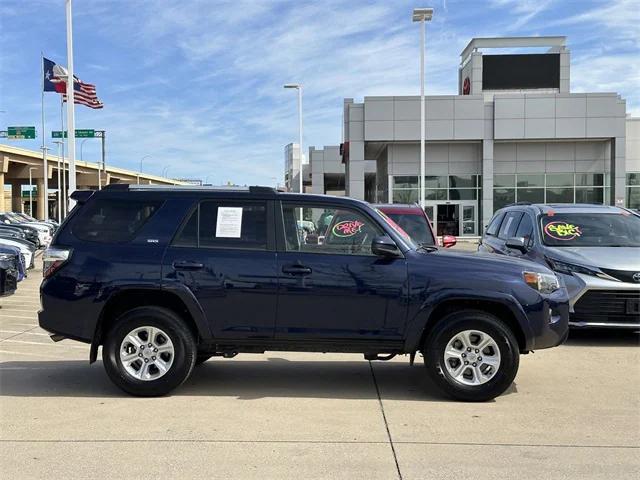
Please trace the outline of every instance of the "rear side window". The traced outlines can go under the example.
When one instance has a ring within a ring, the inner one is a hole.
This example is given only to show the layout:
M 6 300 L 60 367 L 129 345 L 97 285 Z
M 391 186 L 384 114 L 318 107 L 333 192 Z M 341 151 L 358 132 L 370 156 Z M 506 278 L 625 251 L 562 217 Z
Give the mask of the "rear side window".
M 81 240 L 105 243 L 124 243 L 132 240 L 147 222 L 162 205 L 161 201 L 106 199 L 97 199 L 87 205 L 78 212 L 72 227 L 72 233 Z
M 197 207 L 179 233 L 173 243 L 175 246 L 213 248 L 267 249 L 267 215 L 266 202 L 238 202 L 216 201 L 203 201 Z
M 493 218 L 488 227 L 485 235 L 496 236 L 502 220 L 504 217 L 504 213 L 501 213 Z
M 523 214 L 522 212 L 516 212 L 507 213 L 501 226 L 498 236 L 501 239 L 507 239 L 513 237 L 516 231 L 516 229 Z

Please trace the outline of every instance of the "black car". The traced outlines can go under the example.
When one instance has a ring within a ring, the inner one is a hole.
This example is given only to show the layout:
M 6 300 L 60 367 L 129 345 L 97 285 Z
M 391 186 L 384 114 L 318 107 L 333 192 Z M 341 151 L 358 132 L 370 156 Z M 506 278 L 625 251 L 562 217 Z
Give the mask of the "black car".
M 484 233 L 479 250 L 537 262 L 554 270 L 567 288 L 570 298 L 570 326 L 574 328 L 610 328 L 635 330 L 640 328 L 640 218 L 626 209 L 611 206 L 583 204 L 520 204 L 510 205 L 497 211 Z
M 20 260 L 17 254 L 8 253 L 5 251 L 0 251 L 0 297 L 3 297 L 11 295 L 16 291 L 18 282 L 19 272 L 19 267 L 18 263 Z
M 367 203 L 347 198 L 281 193 L 265 186 L 234 190 L 197 187 L 164 187 L 113 185 L 98 192 L 78 191 L 72 195 L 78 204 L 60 228 L 44 256 L 44 280 L 41 286 L 40 326 L 53 334 L 52 339 L 70 338 L 91 344 L 90 362 L 95 362 L 100 345 L 105 368 L 112 381 L 126 392 L 142 396 L 163 395 L 187 380 L 194 366 L 215 355 L 230 358 L 239 353 L 263 353 L 268 350 L 363 353 L 366 360 L 386 360 L 398 354 L 409 354 L 412 363 L 417 352 L 422 352 L 429 374 L 443 390 L 457 399 L 480 401 L 498 396 L 512 383 L 519 366 L 519 354 L 560 345 L 567 336 L 568 294 L 548 268 L 533 263 L 485 255 L 457 253 L 415 244 L 397 225 Z

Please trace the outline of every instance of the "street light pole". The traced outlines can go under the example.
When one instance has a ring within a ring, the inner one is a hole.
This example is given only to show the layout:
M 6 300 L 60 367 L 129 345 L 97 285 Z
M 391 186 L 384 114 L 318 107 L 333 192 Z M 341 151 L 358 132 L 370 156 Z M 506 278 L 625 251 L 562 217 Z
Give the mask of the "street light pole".
M 62 212 L 63 192 L 61 184 L 61 165 L 62 153 L 62 149 L 63 141 L 54 141 L 52 142 L 58 145 L 57 175 L 58 197 L 58 203 L 57 207 L 58 211 L 58 222 L 61 223 L 62 221 Z
M 420 199 L 420 206 L 424 211 L 425 205 L 425 125 L 425 97 L 424 93 L 425 77 L 425 68 L 424 64 L 425 60 L 425 22 L 431 20 L 433 15 L 433 8 L 414 8 L 412 18 L 414 22 L 420 22 L 421 33 L 420 56 L 420 120 L 420 175 L 419 179 Z
M 303 88 L 301 84 L 285 84 L 283 88 L 292 89 L 296 89 L 298 94 L 298 109 L 299 131 L 299 192 L 304 194 L 303 179 L 303 128 L 302 105 L 302 88 Z
M 68 134 L 69 168 L 68 195 L 70 196 L 76 189 L 75 140 L 75 116 L 74 87 L 75 85 L 73 55 L 72 0 L 66 0 L 65 4 L 66 8 L 66 25 L 67 29 L 66 33 L 67 47 L 67 69 L 68 73 L 66 85 L 67 101 L 67 115 L 68 119 L 67 124 Z M 75 201 L 69 197 L 67 204 L 70 210 L 75 205 Z
M 32 170 L 36 170 L 39 168 L 35 167 L 29 167 L 29 214 L 32 218 L 33 216 L 33 210 L 32 191 Z
M 140 160 L 140 168 L 137 180 L 137 183 L 140 184 L 140 177 L 142 173 L 142 168 L 143 160 L 152 156 L 151 154 L 143 156 Z
M 84 143 L 89 139 L 84 139 L 81 141 L 80 148 L 80 160 L 83 161 L 83 147 Z

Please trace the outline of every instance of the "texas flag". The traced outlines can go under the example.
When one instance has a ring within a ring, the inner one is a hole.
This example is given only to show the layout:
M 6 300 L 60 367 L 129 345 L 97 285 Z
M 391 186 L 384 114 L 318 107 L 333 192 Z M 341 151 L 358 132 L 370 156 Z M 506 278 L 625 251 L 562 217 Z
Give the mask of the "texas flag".
M 56 64 L 52 61 L 43 57 L 43 70 L 44 74 L 43 83 L 43 90 L 46 92 L 56 92 L 62 94 L 64 102 L 68 101 L 66 93 L 67 89 L 66 83 L 68 76 L 67 70 L 63 67 Z M 97 98 L 95 86 L 81 81 L 78 77 L 74 76 L 74 103 L 84 105 L 94 109 L 101 109 L 105 105 Z

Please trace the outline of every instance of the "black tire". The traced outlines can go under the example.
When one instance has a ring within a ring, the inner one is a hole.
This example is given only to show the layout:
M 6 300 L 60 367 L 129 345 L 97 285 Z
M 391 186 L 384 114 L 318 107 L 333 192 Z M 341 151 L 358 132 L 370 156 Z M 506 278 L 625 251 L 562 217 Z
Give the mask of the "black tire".
M 209 354 L 207 354 L 199 353 L 196 358 L 195 366 L 201 365 L 202 364 L 209 360 L 213 355 Z
M 473 310 L 464 310 L 449 314 L 440 320 L 429 334 L 426 339 L 423 351 L 424 360 L 428 373 L 435 383 L 447 394 L 457 400 L 476 402 L 491 400 L 503 393 L 512 383 L 517 373 L 519 365 L 519 351 L 517 341 L 509 327 L 497 317 L 486 312 Z M 500 352 L 500 364 L 496 372 L 490 380 L 485 383 L 477 385 L 467 385 L 456 380 L 446 369 L 444 363 L 444 352 L 450 340 L 457 334 L 466 330 L 478 330 L 487 334 L 495 340 Z
M 193 335 L 182 319 L 173 311 L 159 307 L 139 307 L 126 312 L 118 318 L 107 333 L 103 347 L 102 354 L 105 369 L 110 379 L 122 390 L 132 395 L 139 396 L 163 396 L 182 384 L 191 374 L 196 360 L 197 346 Z M 174 347 L 173 361 L 167 372 L 155 380 L 146 381 L 135 378 L 126 371 L 120 359 L 119 349 L 124 338 L 135 328 L 148 326 L 161 329 L 170 339 Z

